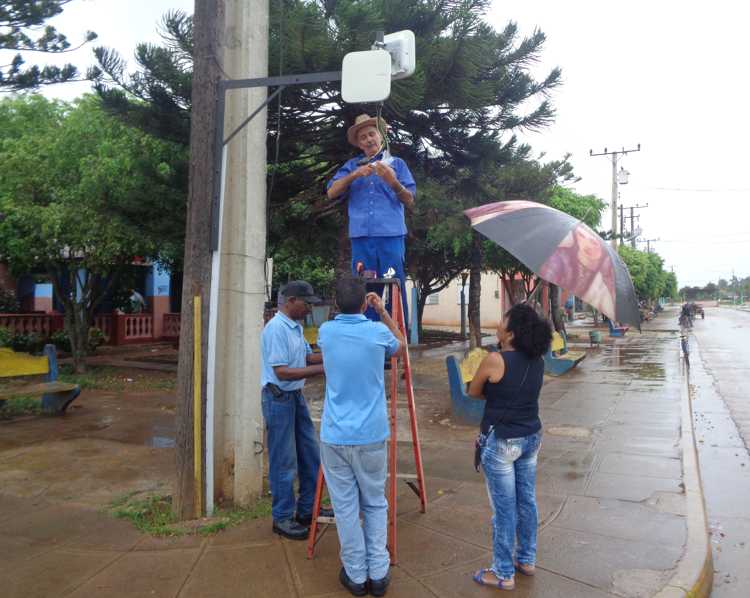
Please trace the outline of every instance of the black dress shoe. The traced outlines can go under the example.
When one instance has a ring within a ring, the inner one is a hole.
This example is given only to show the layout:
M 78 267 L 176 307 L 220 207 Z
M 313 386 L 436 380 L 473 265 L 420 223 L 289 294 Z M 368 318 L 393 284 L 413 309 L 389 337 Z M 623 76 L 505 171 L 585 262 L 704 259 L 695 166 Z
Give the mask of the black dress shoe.
M 273 521 L 273 532 L 291 540 L 307 540 L 309 533 L 309 527 L 302 525 L 293 519 Z
M 369 591 L 372 596 L 383 596 L 386 594 L 388 586 L 390 582 L 390 574 L 387 572 L 386 576 L 381 579 L 377 580 L 368 580 Z
M 296 515 L 295 519 L 298 524 L 305 526 L 310 526 L 312 522 L 312 516 L 313 515 L 309 514 L 305 516 Z M 333 509 L 329 508 L 321 508 L 318 516 L 329 517 L 334 517 L 334 513 Z
M 366 583 L 356 583 L 351 580 L 348 576 L 346 572 L 344 567 L 340 569 L 339 579 L 341 583 L 352 595 L 357 596 L 363 596 L 367 595 L 367 587 Z

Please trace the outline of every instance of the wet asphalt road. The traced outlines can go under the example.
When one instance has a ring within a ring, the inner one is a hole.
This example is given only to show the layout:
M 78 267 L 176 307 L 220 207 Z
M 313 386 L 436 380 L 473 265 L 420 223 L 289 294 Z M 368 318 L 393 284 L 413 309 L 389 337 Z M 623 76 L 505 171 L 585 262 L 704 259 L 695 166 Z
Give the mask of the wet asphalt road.
M 747 598 L 750 594 L 750 451 L 750 336 L 750 313 L 737 311 L 730 308 L 706 308 L 706 319 L 696 321 L 690 340 L 690 359 L 691 365 L 689 377 L 700 465 L 712 544 L 715 574 L 712 596 L 719 598 Z

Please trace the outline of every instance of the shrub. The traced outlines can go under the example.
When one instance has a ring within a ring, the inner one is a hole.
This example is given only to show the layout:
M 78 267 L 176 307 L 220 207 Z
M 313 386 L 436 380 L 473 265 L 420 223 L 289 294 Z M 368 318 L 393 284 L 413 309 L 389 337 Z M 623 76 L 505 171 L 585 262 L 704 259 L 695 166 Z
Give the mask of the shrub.
M 4 327 L 0 327 L 0 347 L 10 347 L 12 335 L 9 329 Z
M 20 305 L 13 290 L 0 290 L 0 313 L 18 313 L 20 310 Z
M 103 332 L 100 328 L 96 327 L 90 327 L 89 332 L 88 341 L 89 349 L 91 353 L 95 352 L 97 348 L 105 342 L 105 336 Z
M 68 333 L 64 330 L 58 330 L 51 335 L 50 340 L 56 347 L 60 351 L 70 353 L 72 349 Z M 98 347 L 105 342 L 105 337 L 103 331 L 96 327 L 91 327 L 89 330 L 88 341 L 88 349 L 90 353 L 95 352 Z
M 9 345 L 14 351 L 19 352 L 37 353 L 41 352 L 44 346 L 44 339 L 36 333 L 17 333 L 11 336 Z
M 50 336 L 50 340 L 55 346 L 58 351 L 69 353 L 71 352 L 71 346 L 69 336 L 65 330 L 57 330 Z

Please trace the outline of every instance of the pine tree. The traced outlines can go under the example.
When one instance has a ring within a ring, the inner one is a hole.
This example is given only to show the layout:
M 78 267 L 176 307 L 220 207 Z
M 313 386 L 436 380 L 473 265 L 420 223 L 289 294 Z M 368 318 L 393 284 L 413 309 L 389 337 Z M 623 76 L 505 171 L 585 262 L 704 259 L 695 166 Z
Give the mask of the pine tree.
M 62 12 L 64 7 L 72 0 L 0 0 L 0 55 L 4 56 L 9 51 L 17 52 L 9 62 L 0 67 L 0 90 L 13 91 L 36 88 L 42 85 L 65 82 L 75 80 L 79 77 L 78 69 L 70 63 L 63 66 L 25 67 L 24 53 L 36 52 L 60 54 L 73 51 L 98 37 L 94 32 L 88 32 L 80 45 L 73 48 L 65 35 L 48 25 L 44 26 L 45 21 Z

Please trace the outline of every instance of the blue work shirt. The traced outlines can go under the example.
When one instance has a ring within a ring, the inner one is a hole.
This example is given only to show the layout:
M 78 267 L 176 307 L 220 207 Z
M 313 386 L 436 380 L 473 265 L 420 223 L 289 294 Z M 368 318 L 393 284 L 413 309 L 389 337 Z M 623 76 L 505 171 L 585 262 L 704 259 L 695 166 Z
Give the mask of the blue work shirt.
M 398 350 L 400 343 L 384 324 L 367 319 L 363 314 L 340 314 L 332 321 L 324 323 L 319 329 L 318 344 L 322 350 L 326 384 L 325 399 L 321 425 L 321 442 L 339 445 L 360 445 L 381 442 L 389 437 L 389 430 L 384 382 L 384 360 Z
M 375 174 L 359 178 L 352 182 L 348 190 L 349 238 L 405 236 L 407 232 L 404 215 L 404 206 L 390 186 L 379 176 Z M 405 162 L 398 157 L 390 157 L 382 160 L 393 169 L 399 182 L 415 197 L 416 185 L 414 179 Z M 348 160 L 336 173 L 327 186 L 328 189 L 335 181 L 348 175 L 359 168 L 358 162 L 364 158 L 364 154 Z M 374 158 L 374 160 L 382 159 L 382 153 Z
M 261 357 L 262 361 L 261 388 L 270 383 L 276 384 L 284 391 L 298 390 L 303 388 L 305 380 L 279 380 L 274 370 L 274 366 L 286 366 L 292 368 L 301 368 L 307 366 L 307 355 L 313 351 L 304 338 L 302 326 L 280 311 L 264 327 L 261 338 Z

